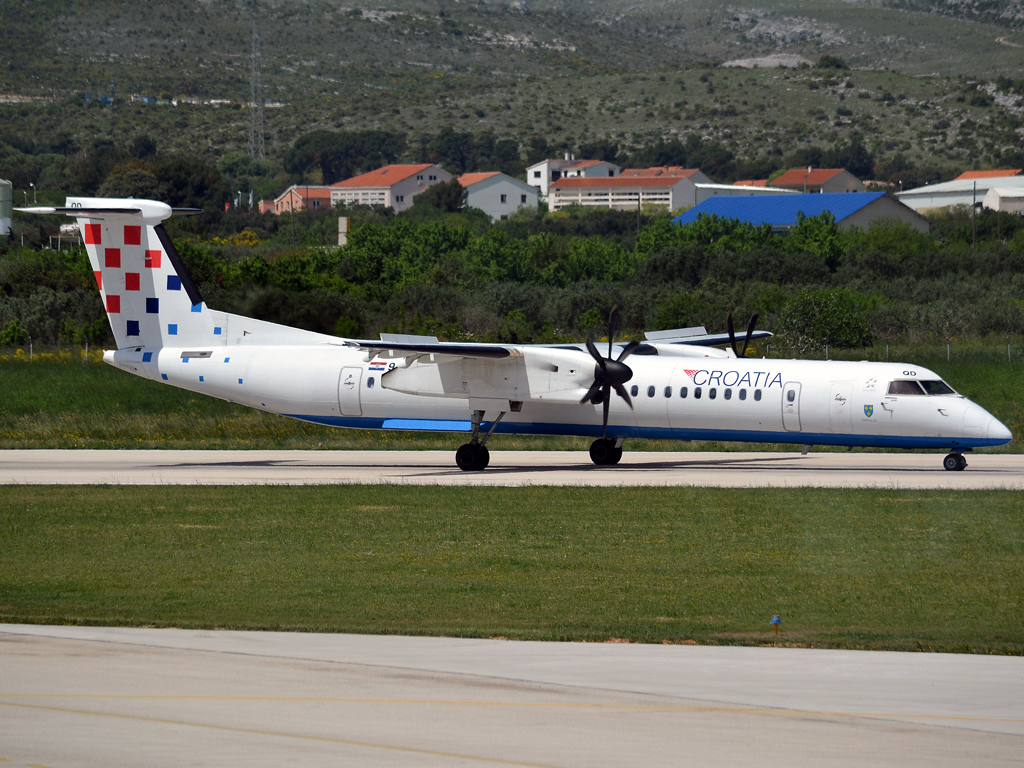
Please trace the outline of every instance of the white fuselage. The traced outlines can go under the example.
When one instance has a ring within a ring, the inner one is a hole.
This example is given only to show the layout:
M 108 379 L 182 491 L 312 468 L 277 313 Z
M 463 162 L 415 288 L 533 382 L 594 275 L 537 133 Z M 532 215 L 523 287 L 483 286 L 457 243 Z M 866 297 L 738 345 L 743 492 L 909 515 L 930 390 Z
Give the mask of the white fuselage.
M 188 349 L 142 347 L 106 353 L 105 359 L 118 367 L 178 387 L 309 422 L 349 428 L 451 431 L 470 431 L 472 409 L 485 411 L 484 429 L 501 412 L 505 413 L 495 433 L 601 436 L 602 406 L 577 402 L 593 380 L 594 363 L 585 352 L 525 347 L 524 358 L 516 363 L 476 362 L 477 375 L 459 367 L 456 384 L 436 372 L 451 364 L 451 357 L 421 358 L 406 366 L 406 360 L 372 358 L 364 351 L 325 343 L 301 346 L 218 346 Z M 634 355 L 627 361 L 634 374 L 626 386 L 632 396 L 633 408 L 612 394 L 608 436 L 616 438 L 739 441 L 852 446 L 882 446 L 958 450 L 1004 444 L 1013 438 L 1009 430 L 989 413 L 959 394 L 925 395 L 889 395 L 890 381 L 940 381 L 937 375 L 921 366 L 893 363 L 682 357 Z M 554 353 L 559 366 L 533 367 L 533 352 L 542 357 Z M 388 385 L 407 388 L 410 374 L 425 387 L 414 394 Z M 485 392 L 472 376 L 485 376 Z M 493 382 L 504 378 L 504 390 Z

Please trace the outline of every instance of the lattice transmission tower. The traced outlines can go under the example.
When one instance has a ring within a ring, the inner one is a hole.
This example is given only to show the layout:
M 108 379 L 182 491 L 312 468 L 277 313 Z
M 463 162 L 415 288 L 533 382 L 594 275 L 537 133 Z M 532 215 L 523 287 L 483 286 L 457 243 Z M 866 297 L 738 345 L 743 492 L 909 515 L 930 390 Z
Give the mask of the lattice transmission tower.
M 264 130 L 264 101 L 263 97 L 260 71 L 261 67 L 261 59 L 257 26 L 254 18 L 252 33 L 252 46 L 250 58 L 250 131 L 248 151 L 250 156 L 261 159 L 265 157 Z

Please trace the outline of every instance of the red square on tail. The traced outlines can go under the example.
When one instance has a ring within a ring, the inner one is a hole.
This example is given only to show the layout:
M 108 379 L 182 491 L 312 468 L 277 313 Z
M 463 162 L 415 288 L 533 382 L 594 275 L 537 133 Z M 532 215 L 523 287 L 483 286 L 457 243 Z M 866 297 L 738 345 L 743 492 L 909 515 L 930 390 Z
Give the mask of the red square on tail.
M 107 248 L 105 251 L 105 262 L 104 266 L 107 268 L 120 268 L 121 264 L 120 249 L 112 248 Z
M 127 291 L 136 291 L 140 290 L 140 273 L 125 273 L 125 287 Z
M 145 250 L 145 262 L 144 267 L 158 269 L 161 267 L 161 258 L 162 250 Z
M 108 313 L 120 313 L 120 297 L 115 295 L 106 297 L 106 309 Z
M 124 228 L 124 245 L 141 245 L 141 226 L 126 225 Z
M 84 236 L 86 244 L 101 244 L 101 224 L 84 224 Z
M 97 283 L 98 288 L 101 290 L 103 289 L 102 280 L 102 271 L 94 271 L 94 275 Z

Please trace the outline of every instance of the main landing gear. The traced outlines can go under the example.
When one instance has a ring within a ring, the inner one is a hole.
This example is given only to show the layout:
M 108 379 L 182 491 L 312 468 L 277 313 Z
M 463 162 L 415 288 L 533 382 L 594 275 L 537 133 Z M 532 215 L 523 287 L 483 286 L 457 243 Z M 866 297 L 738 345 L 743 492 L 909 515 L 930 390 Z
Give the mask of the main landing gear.
M 482 471 L 489 465 L 489 452 L 485 444 L 497 426 L 505 415 L 505 411 L 500 412 L 484 436 L 480 438 L 480 425 L 484 416 L 484 410 L 474 410 L 471 417 L 472 421 L 472 436 L 470 442 L 461 446 L 456 453 L 456 462 L 459 468 L 464 471 Z
M 594 441 L 590 447 L 589 451 L 592 461 L 597 465 L 615 465 L 621 460 L 623 452 L 622 449 L 622 439 L 615 439 L 603 438 Z
M 967 462 L 962 453 L 950 453 L 943 459 L 943 466 L 946 471 L 962 471 L 968 466 Z

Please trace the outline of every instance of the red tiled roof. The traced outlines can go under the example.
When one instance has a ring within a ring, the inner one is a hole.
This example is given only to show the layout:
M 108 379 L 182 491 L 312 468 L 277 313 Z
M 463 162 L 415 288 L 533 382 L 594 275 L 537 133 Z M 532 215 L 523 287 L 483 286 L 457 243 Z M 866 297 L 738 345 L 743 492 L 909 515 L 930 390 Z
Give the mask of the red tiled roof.
M 330 187 L 318 186 L 295 186 L 287 189 L 276 198 L 275 201 L 280 201 L 293 194 L 303 200 L 310 199 L 330 199 Z
M 767 180 L 742 180 L 734 182 L 733 186 L 767 187 Z
M 637 177 L 627 178 L 623 176 L 618 177 L 576 178 L 561 179 L 551 185 L 551 189 L 577 188 L 624 187 L 668 187 L 676 185 L 682 181 L 684 177 L 674 176 L 646 177 Z
M 678 178 L 689 178 L 700 171 L 697 169 L 688 169 L 677 166 L 665 166 L 661 167 L 654 167 L 642 169 L 623 169 L 619 175 L 623 177 L 648 177 L 671 176 Z
M 474 173 L 468 173 L 458 177 L 458 181 L 461 186 L 467 187 L 500 174 L 497 172 L 476 172 Z
M 1010 177 L 1019 175 L 1023 169 L 1002 169 L 1000 170 L 976 171 L 967 171 L 963 173 L 954 180 L 965 180 Z
M 584 168 L 599 164 L 606 161 L 592 160 L 571 160 L 562 168 Z M 562 158 L 554 158 L 547 161 L 548 162 L 567 162 Z
M 810 174 L 808 174 L 806 168 L 796 168 L 788 171 L 777 178 L 772 182 L 772 186 L 803 186 L 806 176 L 806 183 L 809 185 L 820 185 L 846 170 L 842 168 L 832 169 L 813 168 Z
M 389 165 L 373 171 L 330 185 L 334 188 L 342 188 L 389 187 L 414 175 L 434 166 L 430 164 L 403 165 Z

